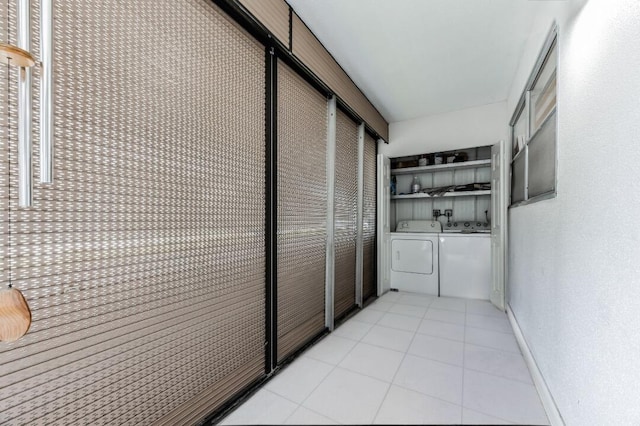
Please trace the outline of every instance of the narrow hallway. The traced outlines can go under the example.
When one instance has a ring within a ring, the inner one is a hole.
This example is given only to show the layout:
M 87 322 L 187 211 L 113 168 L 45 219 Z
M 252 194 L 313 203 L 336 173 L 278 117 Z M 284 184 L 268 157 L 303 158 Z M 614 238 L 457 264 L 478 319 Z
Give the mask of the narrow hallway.
M 306 351 L 224 420 L 223 424 L 549 424 L 506 315 L 485 301 L 432 297 L 410 293 L 387 293 L 340 326 L 331 334 Z

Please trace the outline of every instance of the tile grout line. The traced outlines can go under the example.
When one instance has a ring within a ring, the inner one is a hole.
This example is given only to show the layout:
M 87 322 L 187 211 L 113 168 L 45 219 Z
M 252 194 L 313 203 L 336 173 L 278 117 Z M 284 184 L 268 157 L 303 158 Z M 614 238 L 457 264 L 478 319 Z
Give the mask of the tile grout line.
M 339 366 L 340 363 L 349 355 L 368 333 L 368 331 L 365 335 L 358 340 L 348 338 L 336 335 L 335 337 L 340 337 L 349 340 L 357 342 L 333 367 L 327 374 L 311 391 L 299 405 L 299 407 L 302 407 L 311 411 L 339 424 L 343 424 L 341 422 L 333 418 L 323 414 L 319 413 L 312 409 L 303 405 L 309 398 L 326 380 Z M 294 413 L 290 413 L 292 414 L 284 421 L 286 422 Z M 355 316 L 349 319 L 348 321 L 354 320 Z M 330 333 L 329 336 L 333 334 L 334 333 Z
M 472 312 L 466 312 L 466 314 L 480 316 L 486 318 L 503 319 L 503 316 L 501 315 L 487 314 Z M 507 322 L 508 321 L 508 317 L 506 317 L 506 313 L 504 318 L 507 318 Z
M 365 324 L 377 325 L 381 327 L 389 328 L 394 330 L 401 331 L 411 332 L 415 332 L 414 330 L 410 330 L 396 327 L 394 327 L 387 325 L 379 324 L 379 319 L 378 321 L 374 323 L 366 322 L 354 319 L 354 321 Z M 408 318 L 418 319 L 422 322 L 422 318 L 416 317 L 412 317 L 404 316 Z M 336 335 L 338 337 L 342 337 L 344 336 Z M 345 337 L 343 338 L 347 338 L 349 337 Z M 380 320 L 382 319 L 381 317 Z
M 424 314 L 419 317 L 410 315 L 406 315 L 388 310 L 384 311 L 373 308 L 372 311 L 381 312 L 383 315 L 373 323 L 357 320 L 355 316 L 349 320 L 372 325 L 366 333 L 358 339 L 335 335 L 339 337 L 356 342 L 356 343 L 344 356 L 340 358 L 323 379 L 319 382 L 302 402 L 298 403 L 267 389 L 266 390 L 273 394 L 281 397 L 297 405 L 296 409 L 285 419 L 285 423 L 293 416 L 296 411 L 302 407 L 329 420 L 341 423 L 332 418 L 307 407 L 303 405 L 309 398 L 326 380 L 329 376 L 339 368 L 357 374 L 384 382 L 384 380 L 359 372 L 353 371 L 347 368 L 340 367 L 340 363 L 344 361 L 353 351 L 358 344 L 362 343 L 400 353 L 400 351 L 369 343 L 363 342 L 364 337 L 366 337 L 374 326 L 384 327 L 389 329 L 410 332 L 413 334 L 411 339 L 402 359 L 391 380 L 388 384 L 387 390 L 374 416 L 373 421 L 375 421 L 386 398 L 402 364 L 405 360 L 410 348 L 418 334 L 458 342 L 459 341 L 438 336 L 432 336 L 427 334 L 419 333 L 417 329 L 413 331 L 379 324 L 382 318 L 387 314 L 394 314 L 409 318 L 418 318 L 421 325 L 430 309 L 442 310 L 463 313 L 465 316 L 465 322 L 463 330 L 463 362 L 462 366 L 463 374 L 463 384 L 460 409 L 461 421 L 462 419 L 462 412 L 464 408 L 464 379 L 465 361 L 466 333 L 467 323 L 466 325 L 467 307 L 465 301 L 465 312 L 440 308 L 432 306 L 434 298 L 432 299 L 428 306 L 416 305 L 412 305 L 396 301 L 384 302 L 393 305 L 402 305 L 426 308 Z M 395 385 L 401 388 L 454 405 L 458 405 L 449 401 L 407 388 L 397 385 Z M 456 365 L 416 355 L 419 358 L 427 359 L 434 362 L 439 362 L 448 365 L 456 366 Z M 430 319 L 428 320 L 448 324 L 461 325 L 444 321 Z M 479 372 L 508 380 L 512 379 L 479 371 Z M 479 328 L 488 331 L 492 331 L 504 334 L 509 334 L 501 331 Z M 324 362 L 326 365 L 331 365 L 325 361 L 316 359 L 316 361 Z M 501 350 L 496 348 L 486 347 L 490 349 Z M 516 380 L 512 380 L 521 383 L 527 383 Z M 489 315 L 482 315 L 486 317 L 493 317 Z M 480 413 L 490 415 L 476 410 L 475 410 Z M 473 314 L 477 316 L 483 314 Z M 509 353 L 509 351 L 502 351 Z
M 252 400 L 259 392 L 263 391 L 272 394 L 277 397 L 285 400 L 297 406 L 292 412 L 291 414 L 284 419 L 283 424 L 291 417 L 300 406 L 297 402 L 292 400 L 289 398 L 271 390 L 266 388 L 266 386 L 262 386 L 248 399 L 238 406 L 227 416 L 223 419 L 222 423 L 217 424 L 221 424 L 231 418 L 231 416 L 240 411 L 244 408 L 245 404 Z M 237 425 L 240 423 L 230 423 L 230 425 Z
M 344 370 L 383 382 L 384 380 L 359 372 L 353 371 L 347 368 L 340 367 L 340 363 L 343 362 L 359 343 L 367 344 L 376 347 L 393 351 L 398 353 L 402 352 L 396 350 L 368 343 L 362 342 L 364 338 L 370 331 L 372 327 L 378 325 L 381 327 L 385 327 L 390 329 L 408 332 L 412 332 L 413 334 L 412 338 L 397 369 L 388 385 L 386 393 L 377 409 L 373 419 L 375 421 L 392 385 L 399 370 L 406 357 L 411 346 L 417 335 L 423 333 L 418 333 L 418 329 L 412 331 L 379 324 L 380 320 L 388 313 L 394 314 L 410 318 L 418 318 L 421 324 L 425 318 L 427 313 L 432 306 L 431 305 L 434 299 L 433 298 L 427 307 L 423 306 L 411 305 L 404 303 L 399 303 L 397 300 L 392 302 L 386 302 L 393 306 L 394 305 L 404 305 L 425 308 L 425 312 L 421 317 L 406 315 L 394 312 L 371 309 L 384 314 L 376 321 L 373 324 L 362 321 L 356 320 L 355 316 L 350 319 L 358 322 L 373 325 L 369 329 L 359 340 L 341 336 L 335 336 L 356 342 L 356 344 L 341 358 L 337 362 L 325 376 L 300 403 L 292 400 L 285 396 L 264 387 L 265 391 L 292 403 L 296 405 L 293 411 L 285 418 L 283 423 L 286 423 L 301 407 L 329 420 L 339 423 L 340 422 L 332 418 L 303 405 L 317 389 L 336 369 L 340 368 Z M 451 402 L 419 392 L 417 392 L 426 396 L 433 398 L 438 399 L 451 404 Z M 332 365 L 325 361 L 309 357 L 308 358 L 328 365 Z M 416 391 L 398 385 L 398 387 L 412 391 Z M 421 358 L 429 359 L 430 358 L 420 357 Z M 437 360 L 433 360 L 431 361 L 438 362 Z M 466 319 L 466 311 L 465 313 L 465 321 Z M 464 366 L 463 368 L 463 375 L 464 373 Z
M 517 354 L 520 352 L 511 351 L 494 347 L 490 346 L 488 346 L 476 343 L 469 343 L 470 345 L 477 346 L 482 348 L 495 350 L 498 351 L 505 352 L 511 354 Z M 466 330 L 465 332 L 465 338 L 466 336 Z
M 441 310 L 440 308 L 429 306 L 422 319 L 421 322 L 425 320 L 434 321 L 441 323 L 454 325 L 463 327 L 463 337 L 462 341 L 439 336 L 437 336 L 421 333 L 417 329 L 412 340 L 411 344 L 417 335 L 446 340 L 450 342 L 459 343 L 463 343 L 463 356 L 462 365 L 454 364 L 438 359 L 430 358 L 430 357 L 418 354 L 410 354 L 413 356 L 423 359 L 455 367 L 461 367 L 463 371 L 463 384 L 464 382 L 464 356 L 465 342 L 466 320 L 466 300 L 465 303 L 465 312 L 457 311 L 451 311 L 465 314 L 465 324 L 463 325 L 446 322 L 437 320 L 427 319 L 426 316 L 430 309 Z M 428 396 L 432 397 L 434 396 L 413 390 L 415 392 L 421 393 Z M 459 405 L 449 401 L 443 400 L 443 401 L 457 405 Z M 441 398 L 433 397 L 439 399 Z
M 514 336 L 514 334 L 508 332 L 491 329 L 483 327 L 479 327 L 471 325 L 469 327 L 471 328 L 488 331 L 499 333 L 507 335 Z M 466 328 L 466 323 L 465 326 Z
M 393 383 L 391 383 L 392 385 L 405 390 L 439 401 L 447 404 L 456 406 L 462 408 L 461 404 L 444 399 L 440 397 L 429 394 L 426 393 L 421 391 L 397 384 Z
M 459 312 L 464 314 L 465 321 L 463 325 L 463 342 L 462 385 L 462 390 L 460 409 L 460 419 L 462 419 L 464 408 L 464 386 L 466 363 L 466 346 L 471 344 L 466 342 L 467 322 L 467 314 L 496 319 L 501 318 L 496 315 L 486 315 L 479 313 L 468 312 L 468 308 L 465 300 L 465 312 L 434 307 L 430 304 L 427 308 L 426 312 L 420 318 L 421 322 L 426 319 L 427 312 L 431 309 Z M 423 335 L 435 338 L 440 338 L 455 342 L 460 342 L 460 341 L 440 336 L 435 336 L 413 331 L 413 336 L 405 353 L 403 358 L 390 383 L 384 398 L 379 406 L 373 421 L 376 420 L 382 406 L 388 395 L 389 391 L 402 364 L 409 354 L 409 350 L 417 335 Z M 530 383 L 474 369 L 469 369 L 480 373 L 518 383 L 532 385 Z M 449 401 L 421 392 L 395 384 L 400 388 L 410 391 L 454 405 L 459 405 Z M 473 345 L 510 354 L 517 354 L 517 353 L 502 349 L 473 343 Z M 508 335 L 512 335 L 512 333 L 486 328 L 470 326 L 471 328 Z M 373 309 L 384 314 L 390 313 L 407 317 L 419 318 L 415 316 L 405 315 L 400 313 Z M 427 359 L 431 361 L 454 366 L 456 365 L 418 355 L 414 355 L 420 358 Z M 406 330 L 378 324 L 382 317 L 372 324 L 395 330 L 410 331 Z M 507 421 L 506 419 L 476 410 L 472 410 L 477 412 L 500 420 Z M 458 324 L 432 319 L 428 319 L 431 321 L 460 326 L 460 324 Z M 419 307 L 416 305 L 411 305 L 395 301 L 389 303 L 393 305 L 398 304 Z M 362 373 L 354 372 L 369 377 L 379 380 L 379 379 Z M 391 349 L 368 343 L 366 344 L 391 350 Z M 359 342 L 363 341 L 360 338 Z M 352 371 L 346 368 L 347 371 Z
M 453 405 L 458 406 L 462 409 L 462 405 L 442 398 L 419 391 L 400 385 L 393 383 L 398 371 L 400 366 L 404 360 L 407 355 L 411 355 L 419 358 L 426 359 L 433 362 L 441 364 L 448 365 L 461 368 L 461 366 L 447 363 L 442 361 L 428 358 L 417 355 L 411 354 L 408 351 L 415 338 L 418 334 L 424 335 L 420 333 L 416 332 L 413 332 L 413 337 L 406 351 L 400 351 L 368 343 L 362 341 L 366 335 L 359 340 L 352 339 L 341 336 L 336 336 L 343 338 L 365 344 L 373 346 L 384 349 L 387 349 L 399 353 L 403 353 L 405 356 L 400 363 L 398 369 L 389 383 L 388 381 L 389 387 L 387 393 L 383 399 L 383 403 L 387 395 L 391 385 L 396 386 L 405 390 L 419 394 L 445 403 Z M 334 369 L 339 368 L 344 370 L 380 381 L 384 382 L 386 381 L 376 377 L 374 377 L 364 373 L 351 370 L 345 367 L 341 367 L 337 364 Z M 377 322 L 372 325 L 378 325 L 382 327 L 408 332 L 410 331 L 379 325 Z M 382 403 L 381 403 L 376 414 L 376 418 L 379 413 Z M 449 339 L 445 339 L 454 342 L 460 343 L 460 341 L 456 341 Z M 424 316 L 426 316 L 426 311 L 421 320 L 425 320 Z M 438 337 L 436 336 L 430 336 L 433 337 Z M 322 415 L 326 418 L 327 416 Z M 429 309 L 427 306 L 427 311 Z M 381 310 L 377 312 L 382 312 Z M 355 320 L 355 317 L 352 319 Z M 344 356 L 346 357 L 348 354 Z
M 329 417 L 324 414 L 320 413 L 315 410 L 311 409 L 300 404 L 287 418 L 282 424 L 286 424 L 289 419 L 301 408 L 305 408 L 304 409 L 312 412 L 317 415 L 337 424 L 341 424 L 341 423 Z
M 350 340 L 366 345 L 372 346 L 378 348 L 387 350 L 399 353 L 404 353 L 404 351 L 387 347 L 376 344 L 371 343 L 362 341 L 356 341 L 352 339 L 344 338 Z M 392 330 L 410 332 L 406 330 L 402 330 L 394 329 Z M 363 338 L 367 336 L 365 334 L 365 336 Z M 340 337 L 342 336 L 337 336 Z
M 438 335 L 425 333 L 418 330 L 417 333 L 421 335 L 422 336 L 440 339 L 450 341 L 448 342 L 453 342 L 462 343 L 463 341 L 464 340 L 459 340 L 447 337 L 443 337 L 442 335 Z M 464 328 L 464 326 L 462 326 L 455 324 L 451 324 L 454 325 L 459 326 Z M 464 331 L 463 333 L 463 338 L 464 336 Z
M 401 367 L 404 362 L 414 340 L 417 333 L 417 329 L 413 334 L 412 338 L 405 352 L 403 357 L 396 370 L 390 382 L 386 392 L 374 415 L 372 425 L 374 421 L 375 422 L 380 412 L 380 410 L 386 399 L 391 388 L 394 384 L 395 379 Z M 430 307 L 427 307 L 427 310 L 423 316 L 420 321 L 422 321 L 426 315 L 426 313 Z
M 293 414 L 299 409 L 301 405 L 298 403 L 282 395 L 278 394 L 278 393 L 264 387 L 263 389 L 266 391 L 271 393 L 279 397 L 284 399 L 297 405 L 295 409 L 286 417 L 282 423 L 282 424 L 286 424 L 286 423 Z
M 490 417 L 506 422 L 508 424 L 518 424 L 511 420 L 506 419 L 495 415 L 493 414 L 486 413 L 483 411 L 482 411 L 475 409 L 468 409 L 469 411 L 473 411 L 484 415 Z
M 464 403 L 464 389 L 466 366 L 466 348 L 467 344 L 466 339 L 466 333 L 468 325 L 466 322 L 467 316 L 465 312 L 465 325 L 463 334 L 465 338 L 463 342 L 463 383 L 461 405 L 462 405 L 461 414 L 461 423 L 464 424 L 463 413 L 465 408 Z M 493 377 L 497 377 L 506 380 L 512 381 L 517 383 L 528 384 L 525 382 L 514 379 L 512 379 L 502 376 L 500 376 L 471 368 L 468 370 L 473 371 L 488 375 Z M 512 421 L 475 409 L 469 409 L 476 412 L 482 414 L 504 421 L 510 422 Z M 473 343 L 472 346 L 486 347 L 486 348 L 503 352 L 510 354 L 514 354 L 514 352 L 507 351 L 480 345 Z M 475 327 L 470 328 L 486 330 L 481 328 Z M 476 313 L 471 315 L 477 315 Z M 495 331 L 493 330 L 487 330 L 490 331 Z
M 509 381 L 521 384 L 533 386 L 535 389 L 535 385 L 531 382 L 528 382 L 521 380 L 495 374 L 480 370 L 472 368 L 470 368 L 464 367 L 467 369 L 474 372 L 479 373 Z
M 438 363 L 448 365 L 455 367 L 460 367 L 464 368 L 464 351 L 465 345 L 464 336 L 465 326 L 461 326 L 463 329 L 463 340 L 457 340 L 451 339 L 444 337 L 421 333 L 419 331 L 415 331 L 416 336 L 413 338 L 420 336 L 428 337 L 434 339 L 439 339 L 454 343 L 463 343 L 463 364 L 454 364 L 440 359 L 432 358 L 428 356 L 419 354 L 410 354 L 410 355 Z M 387 350 L 398 353 L 405 353 L 405 351 L 398 350 L 368 342 L 361 341 L 342 336 L 336 336 L 349 340 L 378 348 Z M 491 375 L 498 377 L 523 383 L 529 383 L 524 381 L 510 378 L 505 376 L 501 376 L 472 368 L 469 369 L 477 372 Z M 475 344 L 469 344 L 471 345 L 506 353 L 507 354 L 514 355 L 517 353 Z M 355 373 L 362 374 L 373 379 L 382 380 L 376 377 L 357 371 L 352 370 L 346 367 L 339 367 Z M 412 331 L 379 325 L 381 327 L 390 328 L 401 331 L 410 332 Z M 377 325 L 376 323 L 367 323 L 365 324 Z
M 369 343 L 363 342 L 364 337 L 369 334 L 370 330 L 375 326 L 384 327 L 390 329 L 408 332 L 412 332 L 413 336 L 406 351 L 404 351 L 404 355 L 393 377 L 389 383 L 385 395 L 376 412 L 374 418 L 375 421 L 387 396 L 401 366 L 409 352 L 410 348 L 418 334 L 428 336 L 435 338 L 440 338 L 451 341 L 458 342 L 460 341 L 439 336 L 432 336 L 427 334 L 419 333 L 417 329 L 413 331 L 379 324 L 383 317 L 388 313 L 403 316 L 409 318 L 418 318 L 421 324 L 426 318 L 427 312 L 431 309 L 442 309 L 439 307 L 433 307 L 432 304 L 425 306 L 410 305 L 405 303 L 401 303 L 396 300 L 392 302 L 385 302 L 391 305 L 405 305 L 426 308 L 425 313 L 419 317 L 411 315 L 406 315 L 388 310 L 384 311 L 375 309 L 370 310 L 382 313 L 380 318 L 373 322 L 359 321 L 355 316 L 352 320 L 362 323 L 371 324 L 371 327 L 361 338 L 357 339 L 341 336 L 337 336 L 356 342 L 356 345 L 344 355 L 321 382 L 314 389 L 309 395 L 299 406 L 309 410 L 330 420 L 335 421 L 335 420 L 302 405 L 309 397 L 326 379 L 332 373 L 339 368 L 374 379 L 384 382 L 385 381 L 361 372 L 356 372 L 344 367 L 340 367 L 340 363 L 351 353 L 359 343 L 364 343 L 376 347 L 393 351 L 400 354 L 400 351 Z M 465 322 L 463 326 L 463 361 L 462 365 L 463 379 L 463 383 L 460 408 L 460 417 L 462 421 L 462 412 L 464 409 L 464 384 L 465 356 L 467 341 L 466 343 L 467 320 L 467 307 L 465 302 L 465 312 L 450 310 L 450 311 L 463 313 L 465 317 Z M 458 405 L 449 401 L 397 385 L 395 385 L 401 388 L 454 405 Z M 496 375 L 478 370 L 478 372 L 520 383 L 526 384 L 528 383 Z M 421 358 L 449 365 L 456 366 L 456 365 L 429 358 L 416 355 Z M 472 327 L 508 335 L 509 333 L 484 328 Z M 512 352 L 496 348 L 488 347 L 487 348 L 511 354 Z M 431 321 L 455 325 L 461 324 L 450 323 L 443 321 L 428 319 Z M 494 316 L 471 313 L 474 315 L 479 315 L 490 318 Z M 506 420 L 495 416 L 491 416 L 497 419 Z M 474 411 L 488 415 L 477 410 Z M 482 345 L 476 345 L 483 347 Z

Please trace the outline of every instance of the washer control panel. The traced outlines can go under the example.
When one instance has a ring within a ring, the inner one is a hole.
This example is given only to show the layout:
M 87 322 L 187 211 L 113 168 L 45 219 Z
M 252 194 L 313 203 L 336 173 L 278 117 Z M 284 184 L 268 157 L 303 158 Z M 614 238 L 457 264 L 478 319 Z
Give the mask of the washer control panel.
M 487 222 L 480 222 L 466 221 L 460 222 L 455 221 L 446 223 L 443 227 L 443 232 L 452 232 L 481 233 L 487 233 L 491 232 L 491 224 Z

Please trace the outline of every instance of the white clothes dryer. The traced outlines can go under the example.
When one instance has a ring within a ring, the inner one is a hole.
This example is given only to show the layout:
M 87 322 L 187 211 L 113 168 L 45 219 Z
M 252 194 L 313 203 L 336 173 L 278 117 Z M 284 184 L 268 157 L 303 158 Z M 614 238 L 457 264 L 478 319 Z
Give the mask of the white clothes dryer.
M 438 296 L 439 286 L 439 252 L 438 235 L 442 230 L 441 222 L 430 220 L 404 220 L 398 222 L 396 232 L 390 233 L 391 257 L 391 262 L 390 284 L 392 289 Z

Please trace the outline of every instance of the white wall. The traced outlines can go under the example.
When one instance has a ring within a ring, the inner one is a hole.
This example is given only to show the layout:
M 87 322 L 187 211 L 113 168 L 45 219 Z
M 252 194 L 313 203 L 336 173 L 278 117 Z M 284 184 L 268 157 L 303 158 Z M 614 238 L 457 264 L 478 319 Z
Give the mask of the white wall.
M 640 0 L 591 0 L 553 4 L 539 22 L 541 31 L 533 37 L 522 58 L 522 66 L 515 79 L 508 103 L 510 116 L 553 19 L 559 23 L 558 112 L 558 191 L 557 198 L 510 210 L 509 302 L 534 357 L 566 423 L 570 425 L 605 424 L 640 424 L 640 155 Z
M 391 157 L 395 157 L 481 146 L 492 145 L 502 139 L 506 139 L 508 134 L 507 106 L 505 101 L 472 108 L 392 123 L 389 126 L 389 144 L 380 144 L 378 152 Z

